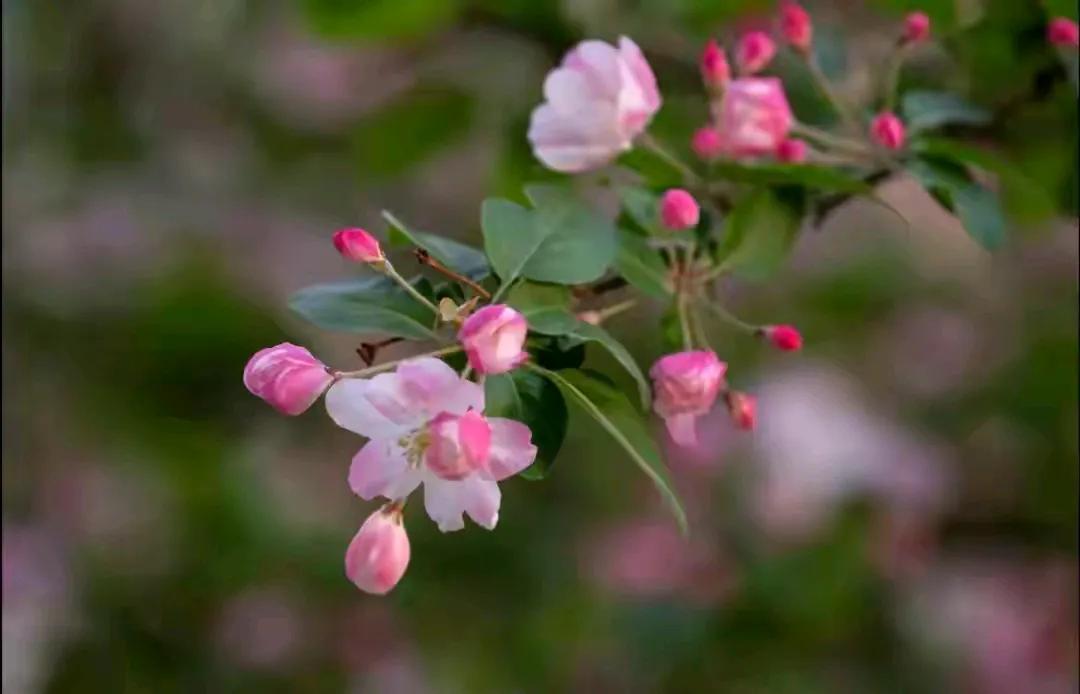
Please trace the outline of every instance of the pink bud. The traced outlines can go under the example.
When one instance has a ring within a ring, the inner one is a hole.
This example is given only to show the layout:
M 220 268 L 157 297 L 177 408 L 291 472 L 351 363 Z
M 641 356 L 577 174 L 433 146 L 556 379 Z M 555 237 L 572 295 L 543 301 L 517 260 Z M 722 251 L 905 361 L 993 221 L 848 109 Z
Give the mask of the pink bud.
M 705 126 L 700 128 L 694 133 L 691 144 L 693 150 L 698 157 L 703 160 L 711 160 L 716 158 L 723 152 L 723 142 L 719 131 L 709 126 Z
M 707 43 L 701 57 L 700 68 L 704 84 L 708 87 L 714 89 L 722 89 L 730 80 L 731 76 L 730 67 L 725 52 L 715 40 L 710 39 Z
M 803 339 L 800 333 L 794 326 L 788 325 L 776 325 L 774 326 L 766 326 L 761 330 L 761 334 L 775 347 L 783 351 L 797 351 L 801 349 L 803 344 Z
M 754 429 L 756 425 L 756 398 L 751 395 L 735 391 L 727 393 L 726 400 L 731 418 L 736 427 L 742 430 L 749 431 Z
M 912 12 L 905 17 L 904 24 L 904 33 L 903 37 L 904 41 L 911 43 L 915 43 L 924 41 L 928 39 L 930 34 L 931 24 L 930 18 L 924 12 Z
M 466 318 L 458 336 L 464 347 L 469 363 L 477 372 L 485 374 L 496 374 L 510 371 L 524 361 L 528 355 L 523 350 L 528 328 L 525 318 L 515 310 L 505 305 L 488 305 Z
M 1077 22 L 1065 17 L 1057 17 L 1050 21 L 1047 28 L 1047 37 L 1049 42 L 1054 45 L 1077 47 L 1080 43 L 1080 29 Z
M 732 81 L 725 91 L 720 107 L 718 129 L 723 135 L 725 151 L 735 157 L 760 156 L 774 154 L 780 144 L 787 138 L 794 120 L 781 80 L 774 77 L 761 78 L 741 78 Z
M 349 228 L 337 231 L 333 236 L 333 243 L 340 254 L 349 260 L 366 263 L 375 263 L 384 261 L 385 259 L 378 241 L 375 237 L 363 229 L 359 228 Z
M 345 569 L 347 577 L 360 589 L 371 594 L 382 595 L 394 588 L 404 574 L 410 560 L 410 543 L 404 527 L 400 504 L 391 503 L 384 506 L 368 517 L 350 543 L 345 554 Z
M 276 409 L 286 415 L 297 415 L 308 409 L 330 384 L 333 380 L 325 365 L 315 358 L 307 349 L 288 343 L 281 344 L 261 350 L 253 355 L 245 367 L 243 379 L 244 384 L 251 393 L 264 400 Z
M 806 161 L 808 154 L 808 145 L 804 140 L 789 138 L 781 142 L 777 147 L 776 156 L 779 161 L 786 163 L 801 163 Z
M 655 363 L 650 371 L 655 390 L 654 409 L 665 421 L 669 434 L 676 443 L 683 446 L 696 446 L 697 436 L 695 427 L 697 417 L 708 413 L 712 407 L 723 383 L 726 366 L 712 351 L 685 351 L 664 356 Z
M 810 16 L 797 2 L 789 1 L 781 6 L 780 28 L 784 39 L 793 47 L 802 52 L 808 52 L 811 46 L 813 30 Z
M 428 425 L 429 442 L 424 459 L 429 469 L 441 478 L 448 480 L 460 480 L 486 465 L 490 451 L 492 431 L 487 421 L 481 414 L 471 410 L 461 416 L 441 412 Z
M 670 189 L 662 196 L 660 211 L 661 222 L 666 229 L 674 231 L 692 228 L 698 225 L 700 211 L 697 203 L 691 194 L 682 189 Z
M 871 124 L 871 134 L 876 142 L 887 149 L 898 150 L 904 146 L 905 138 L 905 127 L 902 121 L 894 113 L 884 112 L 877 115 Z
M 755 31 L 744 35 L 737 46 L 736 55 L 736 60 L 741 74 L 746 75 L 754 74 L 764 69 L 772 60 L 776 51 L 775 43 L 765 32 Z

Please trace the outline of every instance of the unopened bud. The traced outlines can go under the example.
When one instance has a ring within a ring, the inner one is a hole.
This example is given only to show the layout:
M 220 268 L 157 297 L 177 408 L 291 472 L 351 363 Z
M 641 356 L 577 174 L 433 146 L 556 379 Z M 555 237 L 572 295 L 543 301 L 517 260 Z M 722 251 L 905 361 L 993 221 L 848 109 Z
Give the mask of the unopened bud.
M 731 418 L 736 427 L 745 431 L 753 430 L 756 425 L 756 398 L 751 395 L 735 391 L 729 391 L 726 395 L 726 401 Z
M 761 329 L 761 335 L 775 347 L 780 350 L 785 351 L 797 351 L 801 349 L 803 344 L 803 339 L 800 333 L 794 326 L 788 325 L 776 325 L 772 326 L 767 326 Z
M 877 115 L 871 124 L 871 134 L 874 140 L 883 147 L 890 150 L 898 150 L 904 147 L 905 139 L 905 126 L 898 116 L 891 112 L 884 112 Z
M 350 228 L 337 231 L 332 238 L 335 247 L 341 255 L 348 259 L 356 262 L 371 263 L 380 263 L 386 260 L 377 239 L 365 230 L 360 228 Z
M 905 16 L 903 40 L 908 43 L 916 43 L 925 41 L 929 38 L 931 26 L 931 20 L 924 12 L 913 12 Z
M 404 527 L 400 503 L 391 503 L 386 505 L 368 517 L 350 543 L 345 555 L 345 570 L 348 577 L 357 587 L 366 592 L 377 595 L 385 594 L 395 587 L 404 574 L 410 560 L 410 543 Z
M 715 40 L 711 39 L 707 42 L 701 57 L 700 66 L 703 81 L 707 88 L 716 91 L 722 90 L 731 79 L 730 67 L 724 50 Z
M 737 47 L 736 60 L 740 73 L 744 75 L 750 75 L 755 74 L 766 68 L 776 54 L 776 47 L 774 41 L 764 32 L 754 31 L 743 36 Z
M 661 221 L 664 227 L 673 231 L 688 229 L 697 226 L 700 215 L 700 210 L 696 201 L 690 193 L 682 189 L 669 189 L 662 198 L 660 211 Z
M 789 1 L 784 3 L 781 8 L 780 25 L 781 33 L 789 45 L 803 53 L 808 53 L 811 47 L 813 31 L 811 19 L 808 13 L 797 2 Z

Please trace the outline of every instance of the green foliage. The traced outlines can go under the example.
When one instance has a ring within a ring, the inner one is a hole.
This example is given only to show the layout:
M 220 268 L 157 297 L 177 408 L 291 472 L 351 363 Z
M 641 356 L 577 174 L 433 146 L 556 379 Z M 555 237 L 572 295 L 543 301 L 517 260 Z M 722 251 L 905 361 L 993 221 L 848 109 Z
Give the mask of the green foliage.
M 950 92 L 908 91 L 902 96 L 901 111 L 909 135 L 947 125 L 965 125 L 976 126 L 988 124 L 992 115 L 985 110 L 968 102 L 959 96 Z
M 615 267 L 619 274 L 638 290 L 650 297 L 662 300 L 667 299 L 674 290 L 668 267 L 657 251 L 649 245 L 646 239 L 639 235 L 620 229 L 618 240 L 619 246 L 615 262 Z
M 798 194 L 783 194 L 766 189 L 759 189 L 739 201 L 727 218 L 719 252 L 722 264 L 743 277 L 756 280 L 764 280 L 773 274 L 787 257 L 801 224 L 804 207 L 802 196 Z
M 489 375 L 485 379 L 485 416 L 511 418 L 530 427 L 533 443 L 538 449 L 536 461 L 520 473 L 521 477 L 532 480 L 538 480 L 546 477 L 554 463 L 565 438 L 568 416 L 566 404 L 561 392 L 552 382 L 533 372 L 518 369 L 510 373 Z
M 390 227 L 389 239 L 392 245 L 398 246 L 411 245 L 426 251 L 436 260 L 448 267 L 476 281 L 486 278 L 491 272 L 485 255 L 479 250 L 442 236 L 412 230 L 390 212 L 384 210 L 382 214 Z
M 461 10 L 461 3 L 457 0 L 301 0 L 304 13 L 313 30 L 327 38 L 379 40 L 418 38 L 450 24 Z
M 423 306 L 384 276 L 364 279 L 344 281 L 317 285 L 300 290 L 289 299 L 289 307 L 312 324 L 327 330 L 365 334 L 375 333 L 421 340 L 437 339 L 433 328 L 434 316 L 428 308 Z M 427 284 L 428 290 L 421 293 L 430 293 L 430 283 L 419 279 L 415 285 Z
M 1006 224 L 997 196 L 984 186 L 974 181 L 963 168 L 955 164 L 927 158 L 920 158 L 909 163 L 908 170 L 945 207 L 956 214 L 967 231 L 979 244 L 989 250 L 994 250 L 1004 242 L 1006 235 Z
M 855 194 L 870 194 L 873 188 L 861 179 L 840 169 L 809 164 L 791 164 L 769 163 L 743 164 L 732 161 L 720 161 L 713 164 L 713 170 L 718 178 L 760 186 L 801 186 L 811 189 L 827 192 L 841 192 Z

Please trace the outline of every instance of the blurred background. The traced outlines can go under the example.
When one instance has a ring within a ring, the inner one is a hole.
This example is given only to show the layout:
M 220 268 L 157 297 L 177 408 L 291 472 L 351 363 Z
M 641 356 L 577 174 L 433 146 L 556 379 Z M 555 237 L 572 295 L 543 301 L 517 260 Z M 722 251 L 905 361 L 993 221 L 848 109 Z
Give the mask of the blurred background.
M 329 245 L 332 230 L 354 224 L 380 231 L 379 209 L 393 209 L 419 228 L 478 243 L 479 201 L 494 193 L 519 198 L 521 183 L 545 176 L 524 140 L 529 111 L 539 102 L 543 74 L 580 38 L 633 36 L 653 63 L 666 101 L 653 131 L 685 154 L 691 129 L 706 119 L 694 63 L 704 39 L 768 24 L 772 0 L 92 0 L 41 2 L 3 2 L 3 688 L 5 692 L 929 692 L 1052 693 L 1077 691 L 1077 113 L 1075 84 L 1043 35 L 1047 16 L 1077 16 L 1073 0 L 843 0 L 811 2 L 822 63 L 851 98 L 868 95 L 906 9 L 926 10 L 937 38 L 910 61 L 903 85 L 956 91 L 996 114 L 990 128 L 954 134 L 999 156 L 1011 242 L 991 257 L 912 182 L 896 177 L 880 192 L 912 221 L 906 227 L 880 206 L 856 201 L 832 213 L 820 229 L 805 230 L 786 269 L 770 283 L 729 285 L 728 305 L 754 322 L 796 322 L 808 340 L 801 355 L 777 355 L 716 325 L 711 335 L 736 387 L 760 394 L 759 432 L 739 436 L 718 411 L 700 451 L 666 451 L 694 529 L 684 544 L 645 479 L 580 415 L 548 481 L 506 483 L 499 527 L 441 536 L 417 506 L 406 513 L 414 559 L 395 592 L 380 599 L 356 591 L 343 574 L 343 550 L 372 507 L 349 493 L 344 475 L 361 439 L 334 426 L 318 407 L 297 419 L 282 418 L 242 388 L 241 369 L 255 350 L 286 340 L 305 345 L 338 368 L 358 368 L 358 335 L 323 334 L 289 314 L 284 300 L 298 288 L 354 273 Z M 800 118 L 822 124 L 829 114 L 789 55 L 777 62 Z M 657 330 L 624 315 L 610 325 L 646 366 L 662 352 Z

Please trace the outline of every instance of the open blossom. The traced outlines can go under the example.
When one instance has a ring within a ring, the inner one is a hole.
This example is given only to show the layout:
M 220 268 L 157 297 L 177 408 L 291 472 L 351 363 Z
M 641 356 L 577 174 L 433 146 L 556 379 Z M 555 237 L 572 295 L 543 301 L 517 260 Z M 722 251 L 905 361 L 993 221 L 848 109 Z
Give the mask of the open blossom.
M 337 231 L 333 236 L 333 242 L 335 247 L 341 255 L 350 260 L 358 262 L 371 263 L 381 262 L 385 259 L 378 240 L 366 230 L 359 228 L 350 228 Z
M 787 0 L 782 6 L 780 12 L 780 29 L 784 38 L 792 47 L 804 52 L 810 49 L 812 41 L 813 30 L 810 16 L 804 8 L 792 0 Z
M 579 172 L 600 167 L 631 147 L 633 139 L 641 134 L 662 103 L 654 75 L 638 46 L 630 38 L 620 37 L 617 48 L 602 41 L 592 40 L 581 42 L 565 56 L 561 65 L 548 74 L 543 87 L 545 101 L 532 112 L 528 138 L 538 159 L 547 167 L 562 172 Z
M 787 138 L 778 145 L 776 152 L 776 158 L 780 161 L 786 163 L 801 163 L 806 161 L 808 154 L 808 145 L 804 140 L 792 138 Z
M 877 115 L 871 125 L 871 135 L 878 144 L 887 149 L 898 150 L 904 146 L 905 138 L 905 126 L 898 116 L 890 112 L 884 112 Z
M 723 141 L 719 131 L 710 126 L 704 126 L 696 130 L 692 138 L 691 146 L 695 154 L 702 160 L 710 160 L 719 156 L 723 151 Z
M 329 385 L 333 379 L 327 368 L 306 349 L 289 343 L 282 344 L 261 350 L 252 356 L 245 367 L 243 379 L 245 387 L 253 394 L 261 398 L 283 414 L 297 415 L 307 410 Z
M 458 336 L 464 347 L 470 364 L 478 373 L 489 374 L 503 373 L 512 370 L 528 358 L 528 354 L 523 350 L 528 328 L 526 320 L 519 312 L 508 306 L 499 304 L 486 306 L 475 312 L 465 320 Z
M 670 189 L 662 196 L 660 210 L 661 223 L 666 229 L 674 231 L 688 229 L 696 227 L 699 221 L 700 211 L 698 204 L 690 193 L 682 189 Z
M 736 54 L 736 60 L 740 73 L 744 75 L 751 75 L 759 72 L 767 67 L 775 55 L 776 51 L 775 43 L 765 32 L 755 31 L 745 34 L 737 45 Z
M 410 544 L 405 530 L 400 505 L 388 504 L 368 516 L 350 543 L 345 554 L 345 570 L 348 577 L 357 587 L 366 592 L 377 595 L 386 594 L 398 583 L 404 574 L 410 559 Z
M 781 80 L 777 78 L 741 78 L 733 81 L 728 85 L 721 106 L 719 130 L 724 134 L 726 151 L 735 156 L 759 156 L 772 154 L 787 137 L 793 123 L 793 118 Z
M 928 39 L 930 34 L 931 22 L 929 16 L 922 12 L 912 12 L 905 17 L 904 26 L 904 41 L 911 43 L 921 42 Z
M 1055 45 L 1077 47 L 1080 43 L 1080 28 L 1077 22 L 1065 17 L 1057 17 L 1050 21 L 1047 28 L 1047 37 L 1050 43 Z
M 710 411 L 724 381 L 727 366 L 711 351 L 700 350 L 680 352 L 664 356 L 655 363 L 650 371 L 655 390 L 654 409 L 665 421 L 668 431 L 674 441 L 683 446 L 693 446 L 697 443 L 696 419 Z
M 352 491 L 367 500 L 381 496 L 392 500 L 403 499 L 422 484 L 424 488 L 424 505 L 429 516 L 444 533 L 464 528 L 463 512 L 484 528 L 493 529 L 497 523 L 501 497 L 498 482 L 521 471 L 533 462 L 537 453 L 528 426 L 509 419 L 483 417 L 484 387 L 462 378 L 444 362 L 428 356 L 403 362 L 394 372 L 381 374 L 367 380 L 347 379 L 335 383 L 326 394 L 326 410 L 338 425 L 370 439 L 353 458 L 348 478 Z
M 700 68 L 704 84 L 711 89 L 721 89 L 731 80 L 731 70 L 724 50 L 713 38 L 707 42 L 701 57 Z

